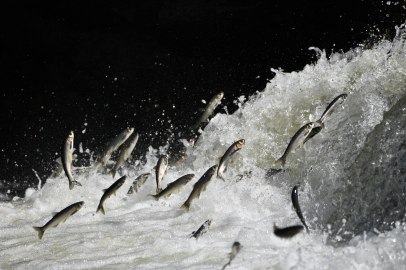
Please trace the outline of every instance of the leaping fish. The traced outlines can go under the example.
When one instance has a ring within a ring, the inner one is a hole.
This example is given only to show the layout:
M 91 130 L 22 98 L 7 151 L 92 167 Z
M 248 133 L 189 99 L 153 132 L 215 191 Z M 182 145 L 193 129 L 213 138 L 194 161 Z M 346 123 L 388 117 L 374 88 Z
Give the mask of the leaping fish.
M 296 133 L 291 140 L 282 157 L 275 162 L 276 163 L 281 163 L 282 167 L 284 167 L 286 160 L 287 157 L 290 152 L 295 152 L 295 151 L 299 146 L 303 145 L 303 142 L 310 133 L 314 126 L 314 122 L 310 122 L 299 129 Z
M 210 101 L 207 105 L 198 121 L 197 120 L 196 124 L 190 127 L 193 130 L 197 129 L 201 123 L 207 121 L 208 117 L 213 114 L 215 109 L 222 98 L 223 98 L 224 94 L 225 93 L 221 92 L 220 93 L 215 95 Z
M 130 142 L 126 141 L 126 142 L 123 146 L 122 150 L 121 150 L 119 159 L 118 159 L 113 168 L 108 174 L 110 174 L 114 177 L 112 178 L 114 179 L 116 173 L 120 167 L 124 165 L 127 159 L 131 154 L 139 138 L 139 135 L 138 132 Z
M 69 183 L 69 189 L 73 189 L 74 185 L 78 185 L 81 186 L 81 184 L 77 181 L 75 181 L 71 173 L 71 170 L 73 166 L 72 163 L 72 156 L 73 146 L 74 134 L 72 130 L 64 142 L 62 148 L 62 152 L 61 159 L 63 168 L 67 177 L 68 177 Z
M 235 142 L 228 148 L 228 149 L 222 157 L 220 161 L 218 170 L 217 175 L 220 178 L 224 180 L 221 173 L 226 172 L 228 164 L 229 164 L 232 156 L 241 149 L 244 144 L 245 144 L 245 140 L 243 139 L 240 140 Z
M 127 128 L 120 133 L 109 143 L 107 147 L 101 155 L 97 163 L 101 163 L 103 167 L 106 165 L 112 153 L 113 152 L 122 144 L 126 141 L 129 136 L 133 133 L 134 129 L 135 128 Z
M 201 193 L 201 192 L 205 191 L 208 185 L 216 173 L 218 169 L 218 165 L 214 165 L 206 171 L 202 177 L 193 185 L 193 189 L 191 193 L 186 201 L 181 207 L 186 209 L 186 211 L 189 211 L 189 208 L 191 203 L 194 198 L 199 198 Z
M 48 229 L 52 227 L 57 227 L 59 223 L 64 222 L 71 216 L 75 214 L 76 212 L 80 210 L 84 203 L 83 201 L 72 204 L 61 211 L 52 213 L 53 217 L 50 221 L 47 222 L 44 226 L 40 227 L 33 227 L 38 233 L 39 239 L 42 239 L 44 232 Z
M 294 186 L 291 197 L 293 206 L 299 218 L 303 224 L 306 228 L 306 229 L 309 234 L 309 230 L 307 224 L 306 226 L 305 220 L 302 213 L 298 200 L 298 193 L 297 186 Z
M 131 194 L 134 192 L 132 191 L 138 192 L 141 186 L 142 185 L 143 185 L 151 174 L 149 173 L 144 173 L 139 176 L 133 181 L 133 185 L 130 188 L 127 194 Z
M 209 229 L 211 225 L 212 221 L 212 219 L 209 219 L 205 221 L 197 231 L 193 231 L 191 237 L 195 237 L 197 239 L 207 232 Z
M 344 103 L 348 95 L 346 94 L 342 94 L 338 96 L 337 96 L 327 107 L 325 111 L 323 113 L 321 117 L 316 123 L 320 124 L 324 129 L 324 120 L 328 117 L 335 111 L 336 111 L 338 106 Z
M 153 197 L 158 201 L 161 197 L 166 196 L 170 196 L 173 192 L 178 191 L 179 191 L 180 188 L 185 185 L 192 180 L 195 175 L 193 174 L 189 174 L 181 177 L 175 181 L 167 185 L 167 187 L 158 194 L 156 195 L 148 195 Z
M 126 180 L 126 176 L 123 176 L 114 183 L 107 189 L 103 189 L 104 194 L 103 195 L 99 203 L 96 213 L 100 210 L 104 215 L 105 213 L 103 205 L 105 200 L 109 198 L 112 194 L 116 195 L 116 191 L 124 184 Z
M 229 254 L 230 259 L 228 263 L 227 264 L 223 266 L 222 270 L 224 270 L 226 267 L 227 266 L 231 264 L 231 262 L 235 257 L 236 256 L 243 246 L 238 242 L 234 242 L 232 248 L 232 252 L 230 253 Z
M 156 168 L 156 185 L 157 183 L 156 193 L 159 194 L 162 190 L 161 182 L 166 171 L 168 164 L 168 159 L 167 155 L 164 155 L 163 157 L 162 155 L 158 161 Z

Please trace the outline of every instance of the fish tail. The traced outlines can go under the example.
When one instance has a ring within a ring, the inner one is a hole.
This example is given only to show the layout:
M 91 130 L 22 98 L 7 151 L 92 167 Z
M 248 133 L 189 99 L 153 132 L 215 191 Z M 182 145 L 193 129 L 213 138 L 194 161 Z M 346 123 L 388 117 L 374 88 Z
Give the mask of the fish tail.
M 317 125 L 318 123 L 324 130 L 324 126 L 325 127 L 323 122 L 320 120 L 316 121 Z
M 281 166 L 284 167 L 285 165 L 285 160 L 283 157 L 279 159 L 274 163 L 281 163 Z
M 74 186 L 73 182 L 69 180 L 69 189 L 72 190 Z
M 310 234 L 310 232 L 308 226 L 307 225 L 305 226 L 308 234 Z
M 38 231 L 39 240 L 40 238 L 41 240 L 44 232 L 42 228 L 43 227 L 33 227 L 34 230 Z
M 104 210 L 103 205 L 99 204 L 98 208 L 97 209 L 96 213 L 100 210 L 103 214 L 104 215 L 105 215 L 105 211 Z
M 81 183 L 77 181 L 75 181 L 71 182 L 75 185 L 82 186 L 82 184 Z
M 217 178 L 219 178 L 225 182 L 225 180 L 222 175 L 223 174 L 217 174 Z
M 116 172 L 112 170 L 107 173 L 107 174 L 112 175 L 113 179 L 115 178 L 115 174 Z
M 189 210 L 190 204 L 187 200 L 181 207 L 181 208 L 185 208 L 188 213 Z
M 149 194 L 147 195 L 153 197 L 157 202 L 159 199 L 159 195 L 155 195 Z
M 158 186 L 156 190 L 157 196 L 162 190 L 162 188 L 158 188 Z

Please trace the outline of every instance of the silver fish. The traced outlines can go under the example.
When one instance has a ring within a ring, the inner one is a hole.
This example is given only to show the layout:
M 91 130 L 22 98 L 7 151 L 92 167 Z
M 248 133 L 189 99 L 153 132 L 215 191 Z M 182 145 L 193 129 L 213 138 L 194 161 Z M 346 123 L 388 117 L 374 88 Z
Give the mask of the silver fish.
M 298 193 L 297 186 L 294 186 L 291 197 L 293 206 L 299 218 L 303 224 L 306 228 L 306 229 L 309 234 L 309 230 L 307 224 L 306 226 L 305 220 L 302 213 L 298 200 Z
M 168 159 L 167 155 L 164 155 L 163 157 L 162 155 L 158 161 L 156 168 L 156 182 L 157 186 L 156 193 L 158 194 L 162 191 L 161 182 L 166 171 L 168 164 Z
M 308 140 L 309 140 L 319 133 L 323 128 L 320 126 L 316 127 L 314 127 L 310 133 L 303 142 L 304 145 Z
M 228 263 L 225 265 L 224 265 L 222 269 L 224 270 L 226 267 L 227 266 L 231 264 L 231 262 L 235 257 L 241 249 L 243 246 L 238 242 L 234 242 L 232 248 L 232 252 L 230 253 L 229 254 L 230 259 Z
M 103 167 L 106 165 L 112 153 L 113 152 L 122 144 L 126 141 L 129 136 L 133 133 L 134 129 L 135 128 L 127 128 L 124 130 L 115 137 L 108 145 L 100 157 L 98 163 L 101 163 Z
M 73 189 L 74 185 L 78 185 L 81 186 L 80 182 L 75 181 L 71 173 L 72 165 L 72 156 L 73 146 L 74 134 L 72 130 L 64 142 L 62 148 L 62 152 L 61 159 L 63 168 L 67 177 L 68 177 L 69 183 L 69 189 Z
M 245 143 L 245 141 L 246 140 L 242 139 L 238 141 L 237 141 L 231 145 L 222 157 L 220 161 L 218 170 L 217 175 L 220 178 L 224 180 L 221 173 L 226 172 L 227 168 L 232 156 L 233 155 L 240 150 Z
M 136 178 L 133 182 L 133 186 L 130 187 L 128 194 L 133 194 L 129 192 L 131 191 L 130 190 L 135 190 L 135 192 L 138 192 L 141 186 L 142 185 L 143 185 L 151 174 L 149 173 L 144 173 L 146 174 L 142 174 Z
M 109 198 L 112 194 L 116 195 L 116 191 L 124 184 L 126 180 L 126 176 L 123 176 L 114 183 L 107 189 L 103 189 L 104 194 L 103 195 L 99 203 L 96 213 L 100 210 L 104 215 L 105 213 L 103 206 L 104 201 Z
M 190 181 L 192 180 L 195 175 L 193 174 L 189 174 L 181 177 L 175 181 L 167 185 L 167 187 L 158 194 L 156 195 L 149 195 L 153 197 L 158 201 L 161 197 L 166 196 L 170 196 L 173 192 L 178 191 L 181 187 L 185 185 Z
M 194 198 L 199 198 L 201 193 L 201 192 L 205 191 L 208 185 L 216 173 L 218 169 L 218 165 L 214 165 L 206 171 L 202 177 L 193 185 L 193 189 L 191 193 L 186 201 L 181 207 L 186 209 L 186 211 L 189 211 L 189 208 L 191 203 Z
M 279 237 L 284 238 L 290 238 L 299 233 L 303 230 L 303 226 L 300 225 L 296 226 L 292 226 L 284 228 L 278 228 L 274 223 L 274 234 Z
M 299 129 L 296 133 L 291 140 L 282 157 L 275 162 L 276 163 L 281 163 L 283 168 L 285 165 L 286 159 L 289 153 L 291 152 L 295 152 L 296 148 L 300 147 L 303 143 L 303 142 L 310 133 L 314 126 L 314 122 L 310 122 Z
M 81 209 L 84 204 L 84 202 L 83 201 L 72 204 L 61 211 L 52 213 L 53 217 L 50 221 L 47 222 L 44 226 L 40 227 L 33 227 L 37 232 L 38 230 L 39 239 L 42 239 L 44 232 L 48 229 L 52 227 L 57 227 L 59 223 L 64 222 L 71 216 Z
M 225 93 L 221 92 L 220 93 L 214 96 L 207 105 L 204 111 L 199 119 L 196 124 L 190 127 L 193 130 L 197 129 L 201 123 L 207 121 L 208 117 L 213 114 L 215 109 L 222 98 L 223 98 L 224 94 Z
M 208 219 L 210 220 L 206 220 L 197 231 L 193 231 L 191 237 L 195 237 L 197 239 L 207 232 L 209 229 L 211 225 L 212 221 L 212 219 Z
M 131 154 L 139 138 L 139 134 L 137 133 L 131 141 L 129 143 L 128 141 L 124 144 L 120 153 L 120 157 L 119 158 L 115 164 L 113 168 L 108 174 L 110 174 L 113 176 L 113 180 L 114 178 L 116 173 L 119 168 L 124 165 L 127 159 Z
M 348 95 L 346 94 L 342 94 L 338 96 L 329 104 L 319 120 L 316 123 L 320 124 L 324 129 L 324 125 L 323 123 L 326 118 L 327 117 L 328 117 L 335 111 L 336 111 L 338 106 L 344 103 Z

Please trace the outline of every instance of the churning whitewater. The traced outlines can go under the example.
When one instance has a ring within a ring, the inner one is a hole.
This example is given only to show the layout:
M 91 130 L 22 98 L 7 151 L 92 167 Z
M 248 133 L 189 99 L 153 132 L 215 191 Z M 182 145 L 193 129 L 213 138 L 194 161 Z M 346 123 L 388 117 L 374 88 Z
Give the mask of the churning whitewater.
M 0 203 L 0 268 L 11 269 L 220 269 L 230 261 L 230 249 L 236 241 L 243 246 L 225 269 L 406 269 L 405 201 L 406 129 L 406 69 L 405 26 L 401 25 L 393 42 L 384 41 L 370 49 L 357 48 L 346 53 L 334 53 L 329 56 L 317 48 L 311 48 L 319 57 L 317 63 L 307 65 L 302 71 L 288 73 L 272 69 L 276 74 L 264 90 L 248 98 L 241 96 L 237 101 L 239 109 L 231 115 L 218 112 L 204 129 L 194 147 L 183 139 L 187 156 L 184 161 L 168 167 L 162 182 L 162 187 L 187 174 L 194 174 L 195 178 L 177 192 L 157 200 L 148 195 L 156 192 L 155 167 L 160 156 L 167 154 L 168 145 L 155 150 L 151 146 L 146 154 L 146 163 L 135 161 L 136 167 L 127 164 L 118 171 L 115 179 L 90 167 L 72 168 L 72 176 L 83 185 L 69 190 L 66 175 L 48 179 L 40 190 L 28 189 L 24 197 Z M 295 152 L 288 155 L 284 171 L 276 162 L 283 154 L 292 136 L 305 124 L 319 120 L 328 105 L 334 98 L 343 93 L 348 94 L 346 101 L 329 117 L 323 120 L 324 128 Z M 188 212 L 181 207 L 193 189 L 193 185 L 210 167 L 214 166 L 233 143 L 244 138 L 245 143 L 222 174 L 225 182 L 215 176 L 200 197 L 194 199 Z M 291 195 L 294 185 L 298 186 L 300 206 L 309 229 L 309 234 L 304 230 L 290 239 L 280 238 L 273 233 L 274 224 L 280 228 L 302 224 L 291 202 Z M 52 217 L 52 212 L 58 212 L 70 205 L 81 201 L 86 202 L 81 209 L 55 228 L 49 228 L 40 240 L 33 226 L 44 226 Z M 115 195 L 104 201 L 105 214 L 95 213 L 104 190 L 124 174 L 128 178 Z M 136 177 L 149 172 L 149 178 L 131 194 L 126 194 Z M 192 234 L 207 220 L 212 220 L 207 232 L 196 239 Z M 115 163 L 110 160 L 107 167 Z

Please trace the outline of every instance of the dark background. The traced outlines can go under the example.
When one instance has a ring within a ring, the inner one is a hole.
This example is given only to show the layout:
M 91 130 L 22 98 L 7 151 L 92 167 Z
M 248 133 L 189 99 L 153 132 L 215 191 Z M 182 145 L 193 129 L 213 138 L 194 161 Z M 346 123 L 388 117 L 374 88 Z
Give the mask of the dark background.
M 133 127 L 141 136 L 133 155 L 140 160 L 150 145 L 156 148 L 169 142 L 175 145 L 178 138 L 191 138 L 195 135 L 187 128 L 196 121 L 198 108 L 203 107 L 202 99 L 209 101 L 214 94 L 223 90 L 225 97 L 216 111 L 232 113 L 237 108 L 233 101 L 241 95 L 249 95 L 262 90 L 273 75 L 269 68 L 280 68 L 287 72 L 298 71 L 317 60 L 315 53 L 307 49 L 311 46 L 326 50 L 328 55 L 333 51 L 345 51 L 361 45 L 367 49 L 381 39 L 393 39 L 395 26 L 405 22 L 406 1 L 393 2 L 369 0 L 348 2 L 332 1 L 286 1 L 282 4 L 277 1 L 180 1 L 111 1 L 107 0 L 75 1 L 39 1 L 17 0 L 3 6 L 1 41 L 2 46 L 0 63 L 2 80 L 1 111 L 0 193 L 8 195 L 0 199 L 11 199 L 14 195 L 23 196 L 25 188 L 38 185 L 34 169 L 43 181 L 51 174 L 55 159 L 59 157 L 62 141 L 72 129 L 75 133 L 75 147 L 82 141 L 84 149 L 88 148 L 97 155 L 103 150 L 104 145 L 127 126 Z M 79 167 L 89 165 L 89 155 L 76 153 L 80 154 L 74 164 Z

